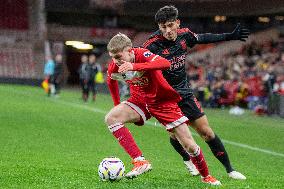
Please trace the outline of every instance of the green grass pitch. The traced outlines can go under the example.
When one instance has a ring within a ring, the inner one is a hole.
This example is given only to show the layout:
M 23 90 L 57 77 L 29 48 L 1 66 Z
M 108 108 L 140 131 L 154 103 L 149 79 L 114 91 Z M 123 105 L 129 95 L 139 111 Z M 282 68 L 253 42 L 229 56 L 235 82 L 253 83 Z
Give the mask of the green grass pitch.
M 96 102 L 83 103 L 80 98 L 80 92 L 75 90 L 63 90 L 59 98 L 48 98 L 41 88 L 33 87 L 0 84 L 0 188 L 110 188 L 115 189 L 119 188 L 128 189 L 139 188 L 143 189 L 154 188 L 192 189 L 196 188 L 217 188 L 200 183 L 200 178 L 190 176 L 186 171 L 181 158 L 175 153 L 169 143 L 169 138 L 165 129 L 154 124 L 155 120 L 151 120 L 143 127 L 128 125 L 138 144 L 141 148 L 146 158 L 152 162 L 153 167 L 152 171 L 133 180 L 122 179 L 121 181 L 112 183 L 100 181 L 97 172 L 98 165 L 103 158 L 110 156 L 118 156 L 124 163 L 128 172 L 132 167 L 130 159 L 110 133 L 104 123 L 105 113 L 112 108 L 112 101 L 109 95 L 98 95 Z M 219 110 L 205 109 L 211 126 L 224 142 L 234 168 L 247 176 L 247 181 L 239 181 L 229 179 L 223 167 L 213 156 L 207 145 L 193 131 L 194 137 L 203 150 L 206 159 L 212 175 L 218 178 L 223 184 L 218 188 L 235 189 L 262 188 L 277 189 L 284 188 L 284 119 L 276 117 L 259 117 L 248 111 L 242 116 L 232 116 L 228 114 L 228 110 Z

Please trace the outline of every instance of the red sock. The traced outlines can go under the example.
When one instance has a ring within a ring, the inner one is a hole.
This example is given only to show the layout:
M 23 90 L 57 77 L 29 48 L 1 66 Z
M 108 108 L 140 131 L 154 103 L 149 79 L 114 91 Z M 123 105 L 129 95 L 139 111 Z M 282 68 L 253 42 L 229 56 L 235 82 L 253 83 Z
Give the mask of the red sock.
M 121 123 L 115 123 L 117 124 L 110 125 L 109 128 L 110 130 L 113 134 L 118 140 L 120 144 L 126 152 L 130 155 L 132 159 L 134 159 L 140 156 L 142 156 L 142 152 L 141 151 L 137 145 L 132 135 L 128 129 Z
M 199 146 L 198 146 L 197 150 L 192 155 L 190 152 L 190 158 L 193 163 L 196 167 L 202 177 L 206 177 L 210 174 L 209 173 L 208 167 L 202 152 Z

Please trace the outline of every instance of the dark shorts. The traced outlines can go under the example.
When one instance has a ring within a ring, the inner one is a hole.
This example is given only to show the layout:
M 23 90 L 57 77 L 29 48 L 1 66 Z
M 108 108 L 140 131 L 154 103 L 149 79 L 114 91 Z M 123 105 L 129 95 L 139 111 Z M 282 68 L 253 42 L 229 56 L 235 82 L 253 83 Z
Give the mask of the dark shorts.
M 193 96 L 191 97 L 185 98 L 181 100 L 178 104 L 184 115 L 189 119 L 190 123 L 191 123 L 197 119 L 201 117 L 205 114 L 202 108 L 197 99 Z
M 96 94 L 97 92 L 96 83 L 92 80 L 84 81 L 86 80 L 81 79 L 81 82 L 82 90 L 84 94 L 88 94 L 90 90 L 91 91 L 92 91 L 93 94 Z

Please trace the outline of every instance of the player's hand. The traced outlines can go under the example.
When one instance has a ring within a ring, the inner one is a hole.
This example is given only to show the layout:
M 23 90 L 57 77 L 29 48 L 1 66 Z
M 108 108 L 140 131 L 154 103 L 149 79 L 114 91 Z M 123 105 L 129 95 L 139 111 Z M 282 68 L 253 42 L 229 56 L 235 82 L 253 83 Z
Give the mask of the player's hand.
M 246 41 L 246 40 L 248 37 L 250 33 L 251 32 L 247 29 L 240 26 L 242 25 L 239 23 L 238 23 L 234 30 L 229 36 L 229 40 L 237 40 Z
M 122 60 L 123 64 L 119 66 L 118 72 L 121 73 L 125 73 L 125 72 L 133 70 L 133 66 L 132 63 L 124 61 L 123 62 Z

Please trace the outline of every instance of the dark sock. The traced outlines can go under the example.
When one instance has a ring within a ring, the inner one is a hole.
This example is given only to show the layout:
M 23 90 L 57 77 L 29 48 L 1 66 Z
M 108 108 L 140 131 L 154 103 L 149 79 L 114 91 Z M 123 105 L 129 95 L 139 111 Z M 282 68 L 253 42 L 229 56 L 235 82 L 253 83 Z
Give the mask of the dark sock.
M 230 162 L 228 155 L 222 142 L 219 137 L 215 134 L 215 138 L 209 141 L 206 141 L 206 142 L 209 146 L 214 155 L 223 165 L 226 169 L 227 173 L 228 173 L 234 170 L 231 165 Z
M 179 141 L 174 139 L 170 137 L 170 142 L 173 147 L 176 151 L 177 152 L 181 155 L 184 161 L 189 161 L 190 159 L 190 155 L 187 153 L 179 142 Z

